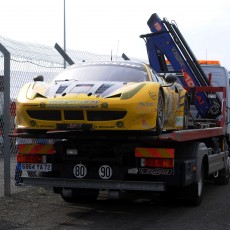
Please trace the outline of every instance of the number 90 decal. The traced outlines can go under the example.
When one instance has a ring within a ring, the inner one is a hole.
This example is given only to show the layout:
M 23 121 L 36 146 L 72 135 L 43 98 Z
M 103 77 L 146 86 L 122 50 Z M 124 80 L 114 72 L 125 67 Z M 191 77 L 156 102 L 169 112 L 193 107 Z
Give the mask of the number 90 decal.
M 112 168 L 110 166 L 106 165 L 102 165 L 99 169 L 98 174 L 99 172 L 99 176 L 103 179 L 109 179 L 112 175 Z

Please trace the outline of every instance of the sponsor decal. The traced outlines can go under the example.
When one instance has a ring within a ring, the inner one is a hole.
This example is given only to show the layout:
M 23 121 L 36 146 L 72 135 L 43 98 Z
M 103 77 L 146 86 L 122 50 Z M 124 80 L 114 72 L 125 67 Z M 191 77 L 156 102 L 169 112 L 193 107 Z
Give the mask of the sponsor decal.
M 136 109 L 138 112 L 139 113 L 153 113 L 153 105 L 155 105 L 151 102 L 139 102 L 136 107 Z
M 186 71 L 185 73 L 185 67 L 186 67 L 183 60 L 177 51 L 175 47 L 174 48 L 173 46 L 172 51 L 176 59 L 180 65 L 182 69 L 180 70 L 183 71 L 184 79 L 186 83 L 189 87 L 194 87 L 195 85 L 193 80 L 189 75 Z
M 76 123 L 71 123 L 67 124 L 57 124 L 57 128 L 60 129 L 75 130 L 91 130 L 92 128 L 92 124 L 88 124 Z
M 155 28 L 158 32 L 162 30 L 162 27 L 159 22 L 155 22 L 154 25 Z
M 43 107 L 50 108 L 98 108 L 99 100 L 52 100 L 47 103 L 48 104 L 42 103 L 41 102 L 40 107 L 45 108 Z
M 185 67 L 186 67 L 184 63 L 182 58 L 180 56 L 175 47 L 174 48 L 173 46 L 172 51 L 176 59 L 180 65 L 182 69 L 180 70 L 183 71 L 184 76 L 184 80 L 186 83 L 188 87 L 194 87 L 195 85 L 195 84 L 192 78 L 186 71 L 185 73 Z M 201 105 L 205 103 L 201 96 L 199 96 L 196 94 L 195 96 L 200 106 Z
M 176 118 L 176 127 L 183 127 L 183 117 L 179 116 L 177 117 Z
M 157 95 L 153 92 L 149 91 L 148 93 L 151 99 L 156 100 L 157 99 Z
M 93 128 L 115 128 L 115 125 L 109 125 L 111 126 L 107 125 L 109 126 L 103 125 L 99 126 L 93 126 Z
M 182 70 L 184 74 L 184 79 L 186 83 L 189 87 L 195 87 L 194 81 L 193 80 L 189 75 L 188 73 L 183 70 L 185 69 L 182 69 Z
M 43 128 L 47 129 L 51 128 L 55 128 L 55 125 L 36 125 L 37 128 Z
M 139 168 L 139 172 L 140 174 L 149 175 L 172 175 L 173 173 L 173 169 L 156 168 L 152 169 L 153 168 Z
M 176 59 L 182 68 L 185 68 L 185 64 L 184 64 L 183 60 L 177 51 L 175 47 L 174 48 L 173 46 L 172 51 Z
M 139 108 L 148 107 L 152 107 L 153 105 L 153 103 L 151 102 L 139 102 L 137 106 Z

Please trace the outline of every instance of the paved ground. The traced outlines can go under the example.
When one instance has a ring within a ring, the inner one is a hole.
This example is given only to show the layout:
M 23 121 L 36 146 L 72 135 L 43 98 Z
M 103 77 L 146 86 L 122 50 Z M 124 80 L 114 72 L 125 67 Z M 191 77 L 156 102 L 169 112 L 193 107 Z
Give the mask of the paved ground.
M 30 190 L 13 193 L 11 197 L 0 197 L 0 229 L 36 229 L 43 230 L 60 229 L 73 230 L 71 229 L 98 230 L 108 229 L 113 230 L 117 229 L 132 230 L 147 229 L 188 230 L 192 229 L 197 230 L 201 229 L 204 230 L 222 230 L 230 229 L 230 217 L 229 213 L 230 207 L 230 185 L 224 186 L 219 186 L 209 183 L 206 187 L 204 200 L 201 206 L 197 207 L 193 207 L 187 206 L 182 203 L 177 201 L 171 202 L 164 200 L 159 200 L 156 196 L 151 199 L 138 199 L 134 197 L 131 199 L 126 199 L 118 201 L 110 201 L 102 198 L 94 203 L 84 203 L 70 204 L 63 201 L 59 195 L 53 194 L 51 190 L 42 188 L 28 188 Z
M 116 201 L 107 200 L 104 192 L 102 193 L 98 201 L 91 203 L 84 203 L 70 204 L 63 201 L 59 195 L 53 193 L 51 189 L 44 188 L 24 187 L 18 187 L 14 186 L 14 181 L 15 159 L 11 159 L 11 189 L 12 195 L 8 197 L 3 197 L 3 162 L 0 157 L 0 229 L 19 229 L 17 230 L 36 229 L 43 230 L 60 229 L 73 230 L 71 229 L 98 230 L 108 229 L 112 230 L 123 229 L 138 230 L 147 229 L 187 230 L 192 229 L 197 230 L 201 229 L 214 230 L 230 229 L 230 217 L 229 213 L 230 207 L 230 184 L 226 186 L 219 186 L 207 182 L 204 196 L 204 200 L 201 206 L 197 207 L 190 207 L 178 201 L 169 202 L 166 200 L 162 200 L 157 196 L 153 196 L 147 199 L 140 196 Z

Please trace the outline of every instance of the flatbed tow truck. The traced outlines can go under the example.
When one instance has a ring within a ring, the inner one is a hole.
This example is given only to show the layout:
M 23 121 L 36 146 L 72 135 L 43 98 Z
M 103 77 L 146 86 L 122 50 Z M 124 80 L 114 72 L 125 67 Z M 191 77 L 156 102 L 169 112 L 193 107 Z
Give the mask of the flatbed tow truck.
M 28 185 L 53 187 L 55 193 L 61 194 L 62 198 L 69 203 L 84 199 L 90 200 L 97 199 L 99 191 L 106 190 L 112 196 L 131 191 L 154 192 L 172 195 L 179 194 L 185 200 L 193 205 L 198 205 L 202 202 L 204 183 L 204 179 L 212 179 L 218 184 L 226 185 L 229 181 L 230 172 L 229 151 L 229 128 L 230 117 L 229 110 L 230 106 L 229 93 L 229 75 L 225 68 L 216 63 L 199 64 L 176 25 L 165 20 L 161 20 L 155 13 L 149 19 L 148 24 L 151 30 L 152 34 L 140 35 L 145 39 L 150 66 L 160 74 L 172 71 L 182 71 L 184 77 L 180 78 L 180 82 L 190 94 L 191 104 L 189 115 L 189 125 L 185 130 L 166 132 L 156 136 L 151 131 L 131 132 L 94 131 L 90 132 L 69 130 L 49 131 L 43 134 L 16 133 L 12 136 L 23 138 L 42 139 L 48 140 L 46 144 L 20 144 L 17 159 L 20 164 L 24 162 L 35 163 L 42 163 L 40 168 L 24 168 L 24 170 L 38 171 L 39 175 L 33 178 L 21 176 L 21 184 Z M 33 161 L 28 161 L 27 154 L 34 154 Z M 52 171 L 48 170 L 52 164 Z

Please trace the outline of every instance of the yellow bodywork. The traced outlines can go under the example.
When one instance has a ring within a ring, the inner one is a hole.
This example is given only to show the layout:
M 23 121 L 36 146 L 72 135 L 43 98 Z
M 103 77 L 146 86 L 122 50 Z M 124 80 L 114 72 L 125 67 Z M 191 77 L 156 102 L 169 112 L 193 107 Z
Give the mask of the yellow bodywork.
M 30 131 L 37 130 L 51 130 L 70 129 L 79 130 L 83 129 L 100 130 L 155 130 L 156 126 L 159 90 L 163 91 L 164 101 L 164 130 L 174 130 L 183 128 L 184 108 L 184 103 L 186 92 L 181 85 L 175 83 L 171 86 L 163 86 L 158 82 L 145 81 L 141 82 L 129 83 L 120 89 L 116 90 L 112 95 L 103 98 L 97 95 L 88 95 L 83 93 L 75 94 L 57 95 L 48 98 L 44 96 L 44 92 L 49 88 L 49 84 L 42 82 L 29 83 L 23 86 L 20 91 L 17 99 L 16 120 L 17 129 Z

